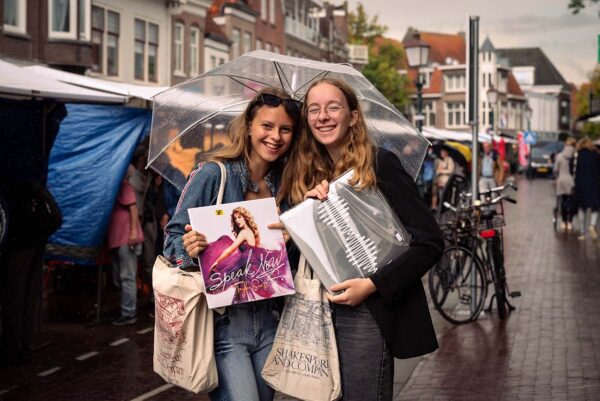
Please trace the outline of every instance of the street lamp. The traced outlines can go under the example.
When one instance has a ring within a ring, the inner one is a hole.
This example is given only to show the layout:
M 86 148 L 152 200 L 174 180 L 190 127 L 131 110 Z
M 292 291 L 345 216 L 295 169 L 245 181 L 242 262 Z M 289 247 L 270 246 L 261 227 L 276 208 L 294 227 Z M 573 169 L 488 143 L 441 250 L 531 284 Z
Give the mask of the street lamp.
M 415 119 L 417 126 L 417 128 L 421 133 L 424 119 L 422 113 L 423 104 L 422 99 L 422 92 L 423 84 L 419 72 L 419 68 L 428 64 L 428 59 L 430 46 L 425 42 L 421 40 L 418 37 L 414 36 L 408 39 L 403 43 L 406 53 L 409 67 L 417 69 L 417 77 L 415 81 L 415 85 L 417 89 L 417 112 Z
M 491 111 L 490 115 L 491 135 L 492 144 L 494 143 L 495 117 L 495 107 L 497 102 L 498 96 L 498 92 L 492 85 L 488 91 L 487 90 L 487 95 L 488 103 L 490 106 Z

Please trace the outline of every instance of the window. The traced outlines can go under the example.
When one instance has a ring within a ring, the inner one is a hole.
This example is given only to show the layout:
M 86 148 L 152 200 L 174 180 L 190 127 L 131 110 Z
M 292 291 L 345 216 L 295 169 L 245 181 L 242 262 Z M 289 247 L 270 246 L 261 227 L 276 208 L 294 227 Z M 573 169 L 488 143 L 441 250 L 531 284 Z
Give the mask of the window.
M 184 51 L 183 47 L 184 37 L 184 25 L 180 23 L 176 23 L 174 31 L 174 72 L 177 74 L 185 74 L 184 69 Z
M 419 80 L 423 83 L 423 87 L 425 88 L 429 88 L 431 80 L 432 75 L 432 71 L 428 69 L 426 70 L 420 70 L 419 73 Z
M 147 59 L 148 67 L 148 80 L 154 82 L 158 82 L 157 75 L 157 67 L 158 47 L 159 27 L 157 24 L 149 23 L 148 26 L 148 61 Z
M 268 41 L 265 45 L 265 50 L 270 51 L 268 52 L 272 51 L 272 47 L 271 43 L 268 43 Z
M 435 109 L 433 104 L 427 103 L 424 108 L 424 125 L 429 126 L 435 126 Z
M 221 65 L 225 63 L 225 59 L 223 58 L 219 58 L 219 62 L 218 65 Z
M 92 70 L 111 76 L 118 76 L 118 54 L 120 26 L 120 14 L 97 6 L 92 6 Z
M 158 31 L 158 25 L 136 18 L 134 25 L 134 75 L 135 79 L 142 80 L 157 81 L 157 74 L 156 69 L 157 63 Z M 145 72 L 145 71 L 147 71 L 147 78 Z
M 244 54 L 251 51 L 251 42 L 252 38 L 250 33 L 246 32 L 244 32 L 243 37 L 243 41 L 242 46 L 243 44 L 242 50 L 242 54 Z
M 240 41 L 241 33 L 239 29 L 233 29 L 232 40 L 232 57 L 235 58 L 239 56 L 240 54 Z
M 465 74 L 452 74 L 444 76 L 445 84 L 445 88 L 446 92 L 465 91 Z
M 90 36 L 90 20 L 91 0 L 78 0 L 78 25 L 79 39 L 88 40 Z
M 107 75 L 114 76 L 118 75 L 118 44 L 120 29 L 120 16 L 117 12 L 109 11 L 107 13 Z
M 77 24 L 78 20 L 77 11 L 77 0 L 49 0 L 48 3 L 49 8 L 48 17 L 49 34 L 47 35 L 51 38 L 56 38 L 77 39 Z
M 134 46 L 134 78 L 140 80 L 144 80 L 145 49 L 146 39 L 146 22 L 142 20 L 136 18 L 134 24 L 135 25 L 134 30 L 135 43 Z
M 200 70 L 199 67 L 199 60 L 200 32 L 199 28 L 193 26 L 190 30 L 190 75 L 194 76 L 198 75 Z
M 269 11 L 269 22 L 274 25 L 275 23 L 275 0 L 269 0 L 269 6 L 270 4 Z
M 281 54 L 281 50 L 279 46 L 277 45 L 275 45 L 274 50 L 275 53 L 280 54 Z
M 26 34 L 26 0 L 4 0 L 3 15 L 3 23 L 4 29 L 8 32 L 12 32 Z
M 446 127 L 455 127 L 464 126 L 466 121 L 465 116 L 465 102 L 446 102 Z
M 261 18 L 266 21 L 267 19 L 267 4 L 268 0 L 261 0 Z
M 212 55 L 210 57 L 210 68 L 211 70 L 215 68 L 217 65 L 217 60 L 216 56 Z
M 256 39 L 256 43 L 255 46 L 256 50 L 262 50 L 263 48 L 263 41 L 260 39 Z

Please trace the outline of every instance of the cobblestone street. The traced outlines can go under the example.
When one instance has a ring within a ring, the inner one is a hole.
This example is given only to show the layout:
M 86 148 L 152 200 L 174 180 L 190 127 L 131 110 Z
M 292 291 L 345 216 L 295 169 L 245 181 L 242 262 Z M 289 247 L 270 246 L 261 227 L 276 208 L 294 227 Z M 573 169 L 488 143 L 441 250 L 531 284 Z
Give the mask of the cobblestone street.
M 396 400 L 597 400 L 600 388 L 600 246 L 596 240 L 578 241 L 576 234 L 554 233 L 551 220 L 554 197 L 551 182 L 546 180 L 520 180 L 518 192 L 514 194 L 519 203 L 505 206 L 508 224 L 505 229 L 506 263 L 511 290 L 520 290 L 523 296 L 512 301 L 517 308 L 506 321 L 500 321 L 495 314 L 466 325 L 451 328 L 440 333 L 440 350 L 422 359 Z
M 396 362 L 395 400 L 596 400 L 600 391 L 600 243 L 589 239 L 578 241 L 576 234 L 554 233 L 550 214 L 555 201 L 551 181 L 539 179 L 530 181 L 519 180 L 519 191 L 513 195 L 520 203 L 505 206 L 507 225 L 505 232 L 506 262 L 510 289 L 522 291 L 522 297 L 511 300 L 517 309 L 504 321 L 499 320 L 494 310 L 473 323 L 455 327 L 444 321 L 432 310 L 441 347 L 437 352 L 420 359 Z M 14 368 L 0 368 L 0 400 L 178 400 L 208 400 L 208 396 L 198 396 L 165 384 L 152 370 L 153 321 L 144 315 L 134 326 L 117 328 L 106 324 L 88 327 L 80 323 L 47 323 L 44 329 L 44 347 L 37 351 L 31 365 Z

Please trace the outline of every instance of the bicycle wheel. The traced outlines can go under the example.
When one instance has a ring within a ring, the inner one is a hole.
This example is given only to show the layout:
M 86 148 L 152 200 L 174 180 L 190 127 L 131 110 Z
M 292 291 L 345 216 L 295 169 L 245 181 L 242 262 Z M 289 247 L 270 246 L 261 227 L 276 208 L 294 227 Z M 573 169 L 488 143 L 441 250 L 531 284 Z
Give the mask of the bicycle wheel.
M 464 324 L 476 319 L 483 308 L 487 293 L 487 288 L 484 270 L 479 259 L 467 248 L 460 246 L 452 246 L 446 248 L 440 260 L 429 273 L 429 289 L 432 301 L 435 307 L 445 320 L 455 324 Z
M 504 262 L 503 251 L 501 247 L 500 239 L 497 235 L 492 242 L 493 251 L 492 255 L 493 259 L 495 276 L 494 281 L 494 285 L 498 314 L 500 319 L 506 318 L 508 314 L 508 308 L 506 294 L 506 275 L 504 267 Z

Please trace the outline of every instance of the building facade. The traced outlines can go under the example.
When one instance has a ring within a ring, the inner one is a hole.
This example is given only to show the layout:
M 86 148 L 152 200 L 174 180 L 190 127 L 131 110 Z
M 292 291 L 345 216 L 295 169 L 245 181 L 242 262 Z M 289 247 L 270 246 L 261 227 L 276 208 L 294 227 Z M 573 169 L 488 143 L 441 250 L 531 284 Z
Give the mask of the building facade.
M 467 106 L 468 86 L 466 71 L 466 45 L 464 33 L 449 34 L 422 32 L 410 27 L 403 41 L 415 37 L 430 45 L 428 64 L 418 68 L 407 68 L 406 73 L 413 83 L 419 78 L 423 84 L 423 109 L 424 125 L 442 129 L 467 132 L 471 130 L 469 123 Z M 517 132 L 527 128 L 526 115 L 527 100 L 513 75 L 508 67 L 500 63 L 490 40 L 486 39 L 480 48 L 479 106 L 478 131 L 504 135 L 515 137 Z M 417 112 L 415 108 L 417 95 L 413 94 L 409 114 L 414 123 Z M 496 89 L 498 94 L 496 104 L 489 104 L 487 93 L 492 88 Z
M 153 86 L 167 86 L 174 85 L 201 74 L 247 52 L 258 49 L 299 57 L 335 62 L 348 62 L 347 38 L 348 34 L 346 4 L 337 7 L 318 0 L 55 0 L 0 0 L 0 58 L 24 64 L 45 64 L 58 69 L 113 81 Z
M 516 48 L 512 49 L 497 49 L 498 56 L 505 60 L 525 94 L 532 111 L 530 129 L 538 134 L 538 140 L 558 140 L 560 135 L 569 133 L 571 121 L 571 88 L 550 60 L 540 48 Z
M 92 66 L 91 24 L 91 0 L 66 0 L 59 2 L 44 0 L 2 0 L 0 8 L 0 56 L 6 60 L 24 63 L 44 63 L 54 67 L 77 73 L 83 73 Z

